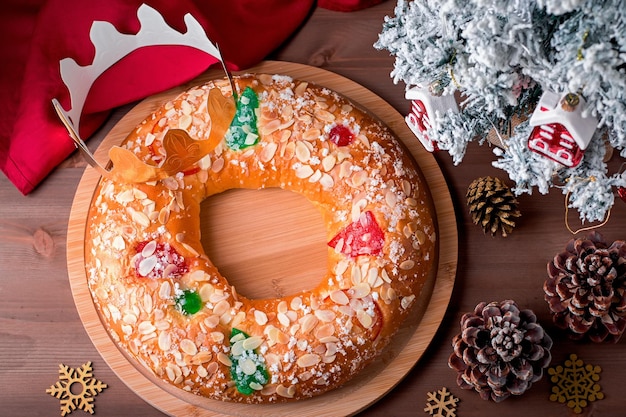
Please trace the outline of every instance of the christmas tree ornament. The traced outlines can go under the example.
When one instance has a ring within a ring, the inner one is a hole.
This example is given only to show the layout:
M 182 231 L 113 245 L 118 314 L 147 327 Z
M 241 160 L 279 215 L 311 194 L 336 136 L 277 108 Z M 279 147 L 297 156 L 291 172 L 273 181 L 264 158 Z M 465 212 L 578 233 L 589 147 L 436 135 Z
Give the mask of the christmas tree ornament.
M 473 223 L 482 227 L 485 233 L 489 232 L 493 236 L 499 231 L 504 238 L 511 233 L 515 226 L 515 222 L 521 215 L 518 209 L 518 201 L 507 185 L 503 181 L 496 177 L 487 176 L 475 179 L 469 186 L 466 194 L 467 202 Z
M 438 84 L 442 97 L 460 97 L 458 112 L 446 111 L 429 116 L 428 140 L 450 154 L 455 164 L 462 163 L 469 142 L 496 144 L 494 166 L 505 171 L 515 185 L 512 189 L 516 196 L 536 190 L 545 195 L 553 187 L 568 195 L 570 207 L 577 210 L 583 222 L 603 219 L 614 203 L 613 187 L 626 187 L 626 178 L 608 170 L 605 137 L 621 159 L 626 157 L 626 63 L 623 52 L 626 48 L 626 0 L 583 0 L 565 3 L 558 0 L 531 0 L 520 2 L 459 2 L 455 0 L 398 0 L 393 16 L 385 17 L 375 48 L 387 50 L 396 58 L 390 75 L 394 83 L 403 82 L 406 86 Z M 418 127 L 419 105 L 411 122 Z M 513 119 L 522 120 L 513 130 Z M 570 178 L 568 187 L 559 186 Z M 596 177 L 595 183 L 586 179 Z
M 548 369 L 550 380 L 553 384 L 550 397 L 550 401 L 556 401 L 560 403 L 565 403 L 574 413 L 578 414 L 582 413 L 584 408 L 594 401 L 603 399 L 604 395 L 598 382 L 600 379 L 601 367 L 589 364 L 585 364 L 576 354 L 571 354 L 567 360 L 562 364 Z
M 626 328 L 626 242 L 619 240 L 609 245 L 598 232 L 591 232 L 587 238 L 570 239 L 563 251 L 557 254 L 547 266 L 548 277 L 544 283 L 545 299 L 549 306 L 554 322 L 559 328 L 567 330 L 569 337 L 576 340 L 587 339 L 596 342 L 617 342 Z
M 91 362 L 87 362 L 77 369 L 71 368 L 63 364 L 59 364 L 59 381 L 52 385 L 45 392 L 60 400 L 61 406 L 61 416 L 65 416 L 75 410 L 80 409 L 94 415 L 95 398 L 98 394 L 108 387 L 106 384 L 94 378 Z
M 453 95 L 443 95 L 439 82 L 435 82 L 427 88 L 420 85 L 411 88 L 406 91 L 405 96 L 406 100 L 411 100 L 411 108 L 410 112 L 405 118 L 406 123 L 427 151 L 432 152 L 438 149 L 437 143 L 428 136 L 428 131 L 436 127 L 436 115 L 445 113 L 448 111 L 458 113 L 458 107 L 455 99 Z
M 597 124 L 597 118 L 584 114 L 585 106 L 585 101 L 576 94 L 569 93 L 560 95 L 546 90 L 542 95 L 529 121 L 533 129 L 528 140 L 529 149 L 570 168 L 579 164 L 589 143 L 593 137 Z
M 456 417 L 456 409 L 459 399 L 453 395 L 445 386 L 435 392 L 427 392 L 427 402 L 424 411 L 433 417 Z
M 529 309 L 521 310 L 513 300 L 506 300 L 501 302 L 479 303 L 471 313 L 464 314 L 460 321 L 461 332 L 453 338 L 453 352 L 449 358 L 448 364 L 457 374 L 457 382 L 460 388 L 477 391 L 483 399 L 500 402 L 512 395 L 520 395 L 527 391 L 533 383 L 542 378 L 544 369 L 550 365 L 552 340 L 537 321 L 536 315 Z

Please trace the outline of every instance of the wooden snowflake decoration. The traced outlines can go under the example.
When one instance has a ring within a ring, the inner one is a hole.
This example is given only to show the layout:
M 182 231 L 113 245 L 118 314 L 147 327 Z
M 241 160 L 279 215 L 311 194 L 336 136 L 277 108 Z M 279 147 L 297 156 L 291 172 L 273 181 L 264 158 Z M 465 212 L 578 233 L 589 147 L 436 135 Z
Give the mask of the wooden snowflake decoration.
M 76 409 L 81 409 L 94 415 L 94 401 L 97 394 L 107 387 L 105 383 L 93 378 L 91 362 L 87 362 L 78 369 L 74 369 L 62 364 L 59 365 L 59 380 L 45 391 L 55 397 L 60 399 L 61 405 L 61 416 L 64 416 Z
M 456 417 L 456 405 L 460 400 L 449 392 L 445 386 L 443 388 L 435 392 L 431 392 L 427 393 L 427 403 L 424 409 L 425 412 L 434 417 Z
M 597 383 L 600 378 L 601 367 L 589 364 L 585 365 L 583 361 L 578 358 L 576 354 L 571 354 L 569 359 L 565 360 L 564 364 L 549 368 L 548 372 L 551 377 L 550 381 L 554 384 L 549 400 L 564 403 L 576 413 L 580 414 L 589 403 L 604 398 L 604 394 L 601 390 L 601 386 Z

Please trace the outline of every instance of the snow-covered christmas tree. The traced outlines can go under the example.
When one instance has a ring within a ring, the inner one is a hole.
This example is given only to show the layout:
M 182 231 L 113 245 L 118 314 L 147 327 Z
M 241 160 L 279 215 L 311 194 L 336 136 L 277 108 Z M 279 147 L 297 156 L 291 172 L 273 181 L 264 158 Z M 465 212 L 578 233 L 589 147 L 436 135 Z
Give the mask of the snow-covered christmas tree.
M 486 142 L 488 138 L 497 138 L 493 165 L 506 171 L 515 185 L 515 194 L 530 193 L 535 189 L 546 194 L 551 187 L 559 187 L 567 197 L 569 207 L 578 210 L 582 221 L 601 221 L 613 205 L 616 191 L 626 189 L 626 175 L 623 171 L 609 173 L 605 160 L 607 150 L 616 151 L 622 158 L 626 158 L 626 0 L 417 0 L 410 2 L 399 0 L 393 15 L 386 18 L 375 48 L 388 50 L 396 58 L 391 77 L 406 84 L 408 98 L 420 97 L 419 105 L 432 111 L 425 120 L 415 120 L 421 133 L 438 149 L 448 151 L 456 165 L 461 162 L 469 141 Z M 450 96 L 455 98 L 450 106 Z

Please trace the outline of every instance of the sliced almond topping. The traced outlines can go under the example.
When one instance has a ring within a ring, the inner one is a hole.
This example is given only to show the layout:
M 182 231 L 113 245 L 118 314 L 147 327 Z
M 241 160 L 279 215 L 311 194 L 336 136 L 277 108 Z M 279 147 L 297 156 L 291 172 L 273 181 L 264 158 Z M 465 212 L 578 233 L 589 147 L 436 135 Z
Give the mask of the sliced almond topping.
M 204 378 L 208 376 L 208 373 L 207 369 L 202 366 L 198 366 L 196 369 L 196 371 L 199 377 Z
M 335 331 L 333 324 L 329 323 L 317 328 L 315 332 L 315 337 L 318 339 L 323 339 L 327 337 L 333 336 Z
M 126 246 L 125 242 L 123 238 L 123 237 L 118 235 L 113 239 L 112 246 L 115 249 L 120 250 L 124 250 Z
M 302 139 L 308 141 L 313 141 L 318 139 L 321 135 L 321 130 L 316 128 L 311 128 L 302 133 Z
M 352 182 L 352 186 L 357 188 L 361 186 L 365 183 L 368 178 L 368 173 L 364 170 L 360 170 L 362 171 L 355 171 L 351 178 Z
M 229 356 L 222 352 L 220 352 L 217 354 L 217 358 L 219 362 L 228 367 L 232 366 L 232 363 L 229 357 Z
M 335 314 L 333 311 L 329 310 L 316 310 L 314 314 L 320 321 L 325 322 L 332 322 L 335 318 Z
M 191 363 L 195 365 L 199 365 L 208 362 L 212 359 L 212 353 L 208 351 L 200 351 L 191 358 Z
M 400 264 L 400 269 L 404 270 L 408 270 L 412 269 L 415 265 L 415 263 L 414 261 L 409 259 L 404 261 Z
M 234 356 L 240 356 L 244 353 L 243 340 L 237 340 L 231 347 L 231 349 L 230 353 Z
M 335 290 L 337 291 L 333 291 L 330 295 L 331 300 L 340 305 L 346 305 L 349 303 L 349 299 L 347 295 L 342 291 L 340 290 Z
M 252 359 L 248 358 L 239 361 L 238 364 L 245 375 L 252 375 L 256 372 L 257 368 L 255 363 Z
M 215 160 L 211 166 L 211 171 L 215 173 L 216 173 L 220 172 L 223 168 L 225 164 L 225 160 L 221 157 L 216 160 Z
M 301 165 L 296 168 L 295 173 L 296 177 L 303 179 L 310 177 L 314 172 L 310 165 Z M 323 174 L 326 175 L 328 174 Z
M 277 309 L 277 311 L 280 313 L 286 313 L 288 310 L 288 306 L 286 301 L 282 301 L 278 304 Z
M 329 111 L 323 110 L 319 110 L 315 112 L 315 116 L 320 120 L 324 122 L 330 123 L 334 121 L 335 120 L 335 116 L 331 113 Z
M 301 318 L 301 326 L 300 330 L 302 334 L 305 334 L 309 332 L 318 324 L 319 320 L 317 317 L 311 314 L 307 314 Z
M 262 326 L 266 324 L 268 322 L 268 318 L 266 314 L 263 312 L 259 310 L 255 310 L 254 313 L 255 320 L 257 323 L 258 324 Z
M 208 328 L 215 328 L 219 323 L 219 316 L 215 315 L 211 315 L 211 316 L 206 317 L 203 322 Z
M 336 157 L 332 154 L 328 155 L 322 159 L 322 168 L 327 172 L 331 170 L 336 164 Z
M 159 298 L 166 300 L 170 298 L 171 292 L 171 286 L 169 282 L 170 281 L 164 281 L 161 285 L 159 289 Z
M 408 309 L 415 299 L 415 295 L 408 295 L 410 296 L 403 297 L 401 300 L 401 307 L 404 309 Z
M 301 356 L 300 356 L 297 361 L 297 365 L 302 368 L 310 367 L 316 365 L 321 361 L 321 357 L 319 355 L 315 354 L 305 354 Z
M 182 115 L 179 119 L 178 125 L 179 129 L 187 130 L 191 125 L 192 123 L 192 117 L 189 115 Z
M 211 362 L 207 367 L 207 372 L 210 374 L 208 375 L 213 375 L 218 370 L 219 366 L 217 362 Z
M 321 178 L 322 176 L 322 172 L 318 169 L 316 169 L 314 173 L 309 178 L 309 182 L 314 183 L 318 182 Z
M 306 82 L 301 82 L 296 86 L 295 90 L 295 94 L 298 96 L 301 96 L 306 90 L 308 86 L 308 83 Z
M 220 301 L 214 306 L 213 310 L 213 314 L 216 315 L 220 316 L 227 312 L 231 307 L 229 301 L 224 299 Z
M 282 326 L 287 327 L 290 325 L 290 320 L 286 314 L 284 313 L 278 313 L 277 316 L 277 318 L 279 322 Z
M 358 310 L 356 315 L 359 322 L 364 328 L 369 328 L 372 326 L 373 322 L 373 318 L 364 310 Z
M 138 271 L 139 275 L 144 276 L 144 277 L 149 275 L 150 273 L 154 268 L 158 262 L 157 257 L 153 255 L 149 257 L 141 260 L 138 267 Z
M 323 173 L 322 177 L 320 178 L 319 182 L 323 187 L 325 189 L 329 189 L 333 187 L 334 186 L 334 182 L 333 177 L 326 173 Z
M 224 334 L 221 332 L 215 331 L 217 332 L 211 332 L 210 334 L 211 340 L 215 342 L 216 343 L 223 343 L 223 342 L 225 338 Z
M 263 343 L 263 339 L 261 337 L 257 336 L 252 336 L 247 338 L 242 341 L 243 347 L 246 350 L 253 350 L 257 348 Z
M 189 339 L 184 339 L 180 341 L 180 347 L 183 352 L 187 354 L 192 356 L 197 354 L 198 350 L 197 351 L 197 347 L 194 342 Z
M 116 195 L 115 199 L 118 203 L 122 204 L 130 202 L 134 200 L 135 199 L 133 191 L 133 189 L 128 189 Z
M 391 208 L 394 208 L 397 202 L 397 197 L 395 193 L 390 190 L 387 190 L 386 194 L 385 192 L 385 201 L 387 205 Z
M 156 328 L 150 321 L 143 321 L 139 324 L 138 328 L 138 332 L 143 335 L 146 335 L 155 332 Z
M 351 295 L 353 298 L 360 299 L 365 297 L 370 294 L 371 290 L 371 289 L 370 285 L 366 282 L 361 282 L 355 285 L 350 289 Z
M 310 160 L 311 156 L 311 152 L 309 148 L 305 144 L 305 143 L 301 141 L 297 141 L 295 147 L 295 152 L 296 158 L 300 161 L 304 163 L 306 163 Z
M 147 215 L 130 207 L 128 209 L 130 213 L 132 221 L 144 227 L 148 227 L 150 224 L 150 220 Z
M 260 126 L 260 133 L 265 136 L 267 136 L 271 134 L 275 131 L 279 129 L 281 125 L 281 120 L 279 119 L 273 119 L 265 124 Z
M 276 393 L 281 396 L 287 398 L 293 398 L 295 394 L 295 386 L 292 385 L 287 388 L 285 387 L 281 384 L 280 384 L 276 386 Z
M 273 159 L 277 149 L 278 149 L 278 144 L 274 142 L 269 142 L 261 151 L 259 155 L 260 160 L 265 163 L 269 162 Z
M 159 334 L 158 341 L 158 345 L 161 350 L 165 352 L 168 352 L 171 346 L 171 339 L 169 333 L 170 332 L 162 332 Z

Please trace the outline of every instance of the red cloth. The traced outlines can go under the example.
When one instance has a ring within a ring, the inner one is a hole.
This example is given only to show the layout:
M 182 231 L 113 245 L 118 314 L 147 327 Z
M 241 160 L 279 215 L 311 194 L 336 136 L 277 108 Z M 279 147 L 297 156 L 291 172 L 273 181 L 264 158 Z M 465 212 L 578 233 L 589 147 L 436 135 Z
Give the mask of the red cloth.
M 189 12 L 203 26 L 210 39 L 218 44 L 223 56 L 231 69 L 244 69 L 259 62 L 291 35 L 302 23 L 315 5 L 315 0 L 179 0 L 175 1 L 159 0 L 1 0 L 0 5 L 0 53 L 3 59 L 0 71 L 0 169 L 23 194 L 28 194 L 61 162 L 75 149 L 51 104 L 52 98 L 57 98 L 67 110 L 70 106 L 69 92 L 60 77 L 59 60 L 70 57 L 82 66 L 92 64 L 95 50 L 88 35 L 93 21 L 109 21 L 120 33 L 133 34 L 140 29 L 136 11 L 143 2 L 160 12 L 169 26 L 182 33 L 187 31 L 182 17 Z M 86 101 L 80 124 L 82 137 L 87 138 L 102 124 L 112 109 L 175 86 L 194 78 L 217 61 L 212 57 L 189 47 L 162 46 L 142 48 L 132 53 L 104 73 L 94 84 Z M 360 9 L 373 0 L 326 0 L 329 9 L 338 10 L 337 5 L 344 2 L 348 6 L 341 11 Z

